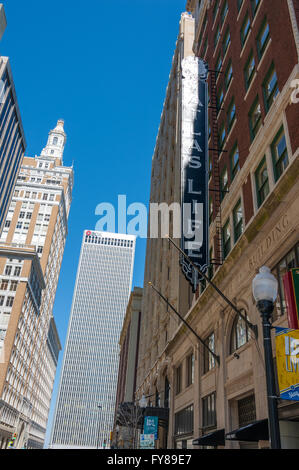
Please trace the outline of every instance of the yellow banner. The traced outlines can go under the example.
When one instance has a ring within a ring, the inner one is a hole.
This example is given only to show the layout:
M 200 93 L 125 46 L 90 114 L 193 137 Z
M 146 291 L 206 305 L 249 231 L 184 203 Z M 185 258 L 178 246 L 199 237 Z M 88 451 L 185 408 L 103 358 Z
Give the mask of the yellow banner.
M 276 356 L 279 391 L 280 390 L 280 399 L 299 401 L 299 330 L 283 328 L 275 328 Z

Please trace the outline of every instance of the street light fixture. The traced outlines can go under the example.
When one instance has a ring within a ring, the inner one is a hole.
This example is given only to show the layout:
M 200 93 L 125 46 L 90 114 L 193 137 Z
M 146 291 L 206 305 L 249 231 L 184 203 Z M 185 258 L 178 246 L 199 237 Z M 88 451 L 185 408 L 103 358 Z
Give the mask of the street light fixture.
M 277 297 L 278 283 L 276 279 L 271 273 L 269 268 L 265 266 L 262 266 L 252 282 L 252 292 L 262 319 L 264 347 L 265 361 L 267 392 L 268 410 L 269 432 L 271 448 L 276 449 L 280 449 L 281 447 L 279 423 L 278 416 L 276 391 L 273 360 L 271 340 L 271 329 L 272 327 L 270 321 L 274 307 L 274 303 Z

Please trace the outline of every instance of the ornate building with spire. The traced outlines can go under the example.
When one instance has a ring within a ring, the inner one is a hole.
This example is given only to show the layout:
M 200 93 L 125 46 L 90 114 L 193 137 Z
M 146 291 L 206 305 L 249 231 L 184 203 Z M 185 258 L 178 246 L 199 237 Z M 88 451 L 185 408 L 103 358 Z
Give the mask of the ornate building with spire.
M 0 448 L 6 448 L 10 445 L 18 448 L 42 448 L 44 441 L 52 392 L 59 353 L 61 347 L 52 312 L 67 233 L 67 225 L 72 196 L 73 180 L 73 168 L 63 166 L 63 155 L 66 139 L 63 120 L 59 120 L 55 128 L 50 131 L 46 147 L 42 151 L 40 156 L 24 157 L 0 240 Z M 15 434 L 16 438 L 11 445 L 11 440 Z

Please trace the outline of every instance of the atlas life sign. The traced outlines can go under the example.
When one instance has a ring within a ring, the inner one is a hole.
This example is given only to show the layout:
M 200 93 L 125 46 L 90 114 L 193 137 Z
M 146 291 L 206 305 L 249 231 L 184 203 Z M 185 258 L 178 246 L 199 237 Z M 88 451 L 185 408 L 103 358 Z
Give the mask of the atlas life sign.
M 181 208 L 182 212 L 181 223 L 181 248 L 191 260 L 202 272 L 206 272 L 209 262 L 209 248 L 208 231 L 209 227 L 208 212 L 208 93 L 207 75 L 208 71 L 207 65 L 201 58 L 190 56 L 183 59 L 181 64 L 182 82 L 181 92 L 182 96 L 181 139 Z M 199 280 L 198 273 L 186 259 L 182 256 L 180 261 L 182 270 L 188 281 L 192 284 L 193 289 L 195 293 Z

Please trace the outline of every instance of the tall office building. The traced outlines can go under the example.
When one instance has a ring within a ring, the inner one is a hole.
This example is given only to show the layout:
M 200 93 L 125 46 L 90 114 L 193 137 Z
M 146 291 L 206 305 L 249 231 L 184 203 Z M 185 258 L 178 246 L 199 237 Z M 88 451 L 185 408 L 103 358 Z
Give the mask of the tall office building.
M 61 347 L 52 312 L 66 238 L 68 216 L 70 208 L 73 183 L 73 168 L 63 166 L 62 160 L 66 138 L 63 121 L 59 120 L 56 127 L 49 134 L 48 141 L 40 156 L 33 158 L 25 157 L 17 181 L 0 240 L 0 448 L 7 448 L 13 433 L 17 434 L 16 447 L 41 448 L 44 442 L 48 416 L 59 351 Z
M 131 290 L 135 247 L 135 237 L 130 235 L 85 231 L 83 238 L 65 350 L 58 396 L 50 442 L 51 448 L 95 448 L 104 446 L 104 441 L 108 443 L 113 426 L 118 370 L 119 348 L 118 342 Z
M 18 104 L 9 58 L 0 56 L 0 235 L 2 229 L 12 196 L 14 188 L 25 152 L 26 144 L 23 127 Z M 0 7 L 0 38 L 2 37 L 6 24 L 3 4 Z

